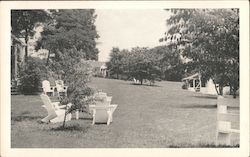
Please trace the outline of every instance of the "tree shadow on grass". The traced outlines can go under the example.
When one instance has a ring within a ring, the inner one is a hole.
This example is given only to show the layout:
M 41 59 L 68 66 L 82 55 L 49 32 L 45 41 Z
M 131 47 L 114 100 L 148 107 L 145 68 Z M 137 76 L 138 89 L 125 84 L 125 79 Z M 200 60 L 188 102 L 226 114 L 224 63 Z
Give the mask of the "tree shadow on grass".
M 36 120 L 43 118 L 44 117 L 38 116 L 34 116 L 28 115 L 31 113 L 28 111 L 23 111 L 25 112 L 21 112 L 21 114 L 16 116 L 11 116 L 11 120 L 15 122 L 27 121 L 31 121 Z
M 161 86 L 154 84 L 151 85 L 147 84 L 141 84 L 133 83 L 129 83 L 129 85 L 142 86 L 155 87 L 161 87 Z
M 188 105 L 181 105 L 177 107 L 180 108 L 188 108 L 192 109 L 194 108 L 209 109 L 213 109 L 217 108 L 217 104 L 213 105 L 205 105 L 195 104 L 192 104 Z
M 177 145 L 170 145 L 169 148 L 239 148 L 240 146 L 239 144 L 233 145 L 222 145 L 208 144 L 201 144 L 197 145 L 189 145 L 185 146 Z
M 199 98 L 212 99 L 217 99 L 217 96 L 207 95 L 198 95 L 200 96 L 195 95 L 197 96 L 193 96 L 191 97 Z
M 44 117 L 38 116 L 25 116 L 21 115 L 19 116 L 11 117 L 11 120 L 15 122 L 28 121 L 32 121 L 36 120 L 36 121 L 41 119 Z
M 49 129 L 52 131 L 70 131 L 68 132 L 76 131 L 80 131 L 84 133 L 87 132 L 90 127 L 90 126 L 86 124 L 86 126 L 82 126 L 74 124 L 75 125 L 68 125 L 67 127 L 67 125 L 64 127 L 61 125 L 57 127 Z

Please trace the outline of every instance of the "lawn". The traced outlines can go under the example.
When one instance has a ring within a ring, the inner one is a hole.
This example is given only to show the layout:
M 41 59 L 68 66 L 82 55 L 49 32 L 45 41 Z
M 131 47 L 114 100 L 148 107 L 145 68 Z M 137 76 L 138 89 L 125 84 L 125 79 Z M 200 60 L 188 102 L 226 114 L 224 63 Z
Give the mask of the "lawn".
M 73 119 L 67 123 L 67 129 L 62 130 L 58 127 L 63 124 L 42 124 L 38 122 L 47 114 L 45 109 L 41 107 L 42 101 L 38 95 L 32 96 L 25 96 L 21 95 L 11 96 L 11 147 L 14 148 L 155 148 L 178 147 L 204 147 L 208 145 L 213 145 L 215 141 L 216 119 L 216 97 L 212 96 L 203 95 L 199 93 L 191 92 L 181 89 L 181 83 L 164 81 L 156 83 L 156 86 L 134 85 L 129 81 L 107 79 L 97 78 L 93 78 L 90 86 L 97 89 L 101 89 L 109 95 L 113 97 L 112 104 L 118 104 L 118 107 L 114 113 L 113 122 L 110 126 L 103 124 L 91 125 L 92 121 L 91 117 L 85 114 L 80 114 L 80 120 Z M 232 135 L 232 142 L 234 145 L 239 144 L 239 135 Z M 237 127 L 239 122 L 236 122 L 234 126 Z M 235 108 L 231 108 L 232 112 Z

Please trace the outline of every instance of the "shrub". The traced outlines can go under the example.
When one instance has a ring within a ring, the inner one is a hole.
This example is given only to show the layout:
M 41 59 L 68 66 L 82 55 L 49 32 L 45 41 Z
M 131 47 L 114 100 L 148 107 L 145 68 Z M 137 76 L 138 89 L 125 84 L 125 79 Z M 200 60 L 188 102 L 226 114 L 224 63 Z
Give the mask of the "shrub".
M 39 90 L 40 85 L 41 87 L 41 78 L 45 73 L 46 69 L 44 64 L 40 64 L 42 63 L 42 60 L 38 59 L 30 58 L 28 58 L 26 63 L 23 66 L 20 72 L 20 82 L 19 89 L 22 94 L 36 94 Z

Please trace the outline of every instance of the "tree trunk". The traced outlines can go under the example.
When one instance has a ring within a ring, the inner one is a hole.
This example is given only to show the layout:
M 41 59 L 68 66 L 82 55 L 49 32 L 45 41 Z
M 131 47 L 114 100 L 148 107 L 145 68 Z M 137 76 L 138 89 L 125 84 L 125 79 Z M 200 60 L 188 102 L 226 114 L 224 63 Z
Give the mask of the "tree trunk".
M 47 67 L 49 64 L 50 51 L 48 51 L 48 55 L 46 63 Z
M 66 105 L 66 109 L 64 117 L 63 126 L 62 126 L 64 129 L 66 122 L 66 117 L 68 113 L 67 110 L 67 103 Z
M 219 95 L 221 95 L 222 97 L 223 93 L 223 86 L 219 85 Z
M 28 31 L 26 28 L 25 33 L 25 45 L 26 43 L 25 47 L 25 51 L 24 62 L 28 61 L 27 60 L 28 54 Z
M 117 72 L 117 79 L 119 79 L 119 74 Z
M 219 95 L 219 94 L 215 81 L 213 79 L 213 81 L 217 95 Z
M 140 79 L 140 83 L 142 86 L 143 82 L 143 79 Z

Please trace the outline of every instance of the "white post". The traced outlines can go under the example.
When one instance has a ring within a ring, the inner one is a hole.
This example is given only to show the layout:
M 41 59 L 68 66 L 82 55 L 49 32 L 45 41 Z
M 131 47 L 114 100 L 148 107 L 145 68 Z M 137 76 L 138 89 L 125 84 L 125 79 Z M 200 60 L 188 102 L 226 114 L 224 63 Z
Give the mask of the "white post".
M 231 122 L 226 121 L 222 120 L 220 120 L 220 115 L 224 115 L 227 114 L 227 107 L 226 105 L 222 103 L 224 98 L 223 96 L 218 96 L 217 101 L 217 120 L 216 137 L 216 145 L 231 145 L 231 131 L 230 133 L 231 126 Z
M 75 112 L 76 119 L 78 120 L 79 118 L 79 112 L 78 108 Z

